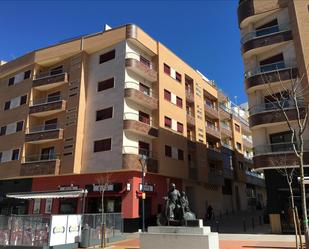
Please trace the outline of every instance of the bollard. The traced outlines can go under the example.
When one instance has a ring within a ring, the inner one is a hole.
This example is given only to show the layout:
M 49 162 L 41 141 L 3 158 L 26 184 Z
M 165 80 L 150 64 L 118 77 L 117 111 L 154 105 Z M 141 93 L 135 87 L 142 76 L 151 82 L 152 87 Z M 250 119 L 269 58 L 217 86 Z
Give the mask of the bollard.
M 255 227 L 254 221 L 254 217 L 252 217 L 252 227 L 253 231 Z
M 218 234 L 219 232 L 219 223 L 220 222 L 216 221 L 216 226 Z
M 244 232 L 246 232 L 246 221 L 243 217 L 243 224 Z

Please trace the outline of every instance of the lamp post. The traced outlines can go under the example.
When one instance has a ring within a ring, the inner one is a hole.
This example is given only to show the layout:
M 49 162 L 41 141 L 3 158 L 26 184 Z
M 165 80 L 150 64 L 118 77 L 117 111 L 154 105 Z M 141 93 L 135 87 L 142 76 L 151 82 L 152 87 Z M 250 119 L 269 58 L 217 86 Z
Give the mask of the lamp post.
M 145 172 L 147 156 L 145 154 L 141 154 L 139 159 L 141 164 L 142 170 L 142 190 L 141 188 L 142 194 L 142 232 L 145 232 L 145 198 L 146 198 L 144 190 L 145 180 Z

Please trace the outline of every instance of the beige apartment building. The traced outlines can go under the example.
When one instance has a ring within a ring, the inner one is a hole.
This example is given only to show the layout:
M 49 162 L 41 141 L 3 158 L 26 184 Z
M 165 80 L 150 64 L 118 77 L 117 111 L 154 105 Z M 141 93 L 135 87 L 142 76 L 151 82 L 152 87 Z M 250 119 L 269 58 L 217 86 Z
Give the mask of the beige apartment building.
M 265 189 L 263 175 L 252 172 L 252 151 L 251 132 L 248 126 L 246 111 L 232 105 L 227 96 L 217 89 L 215 84 L 198 71 L 192 68 L 171 51 L 135 25 L 130 24 L 65 41 L 46 48 L 36 50 L 7 63 L 1 61 L 0 72 L 0 189 L 2 193 L 17 192 L 25 197 L 37 192 L 53 192 L 60 195 L 63 190 L 88 189 L 86 204 L 79 198 L 60 198 L 47 201 L 48 197 L 27 201 L 3 198 L 0 203 L 1 213 L 11 212 L 46 213 L 46 204 L 51 205 L 50 213 L 99 212 L 100 194 L 96 185 L 98 176 L 110 174 L 111 182 L 106 201 L 107 210 L 111 212 L 122 212 L 129 230 L 137 227 L 140 215 L 141 167 L 146 164 L 146 216 L 149 220 L 162 210 L 164 203 L 163 198 L 171 182 L 175 182 L 177 187 L 187 192 L 192 208 L 200 218 L 204 216 L 208 205 L 212 205 L 217 214 L 259 207 L 266 204 Z
M 277 166 L 291 166 L 296 159 L 293 153 L 291 143 L 291 136 L 283 115 L 272 101 L 270 93 L 284 96 L 284 89 L 290 89 L 292 80 L 303 77 L 302 84 L 304 96 L 300 96 L 300 108 L 305 109 L 307 101 L 309 53 L 309 17 L 308 12 L 309 0 L 240 0 L 238 10 L 239 27 L 241 32 L 241 47 L 245 70 L 245 86 L 248 97 L 250 115 L 249 119 L 252 132 L 254 149 L 254 166 L 259 170 L 264 170 L 267 190 L 268 210 L 273 232 L 289 232 L 292 228 L 292 220 L 289 214 L 289 196 L 285 179 L 275 170 Z M 286 112 L 289 119 L 296 122 L 296 110 L 292 102 L 286 101 Z M 300 206 L 299 192 L 295 191 L 296 203 Z M 305 156 L 305 166 L 309 163 L 307 150 Z M 306 139 L 309 135 L 308 128 L 304 134 L 306 147 Z M 273 164 L 278 161 L 286 165 Z M 307 168 L 304 173 L 308 175 Z

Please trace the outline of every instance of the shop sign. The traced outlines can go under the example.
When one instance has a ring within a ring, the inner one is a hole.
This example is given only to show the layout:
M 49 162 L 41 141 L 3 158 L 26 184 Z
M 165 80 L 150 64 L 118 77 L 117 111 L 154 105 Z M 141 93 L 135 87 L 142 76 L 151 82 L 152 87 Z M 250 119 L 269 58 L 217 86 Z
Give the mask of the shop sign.
M 68 215 L 67 233 L 66 238 L 66 244 L 72 243 L 79 242 L 79 238 L 81 225 L 81 215 Z
M 102 191 L 102 185 L 98 185 L 94 184 L 93 187 L 93 191 L 96 192 Z M 114 184 L 110 184 L 106 187 L 108 188 L 104 190 L 106 191 L 114 191 Z
M 144 192 L 154 192 L 154 185 L 150 184 L 145 184 L 144 187 Z M 140 182 L 139 187 L 139 191 L 142 191 L 142 185 Z
M 59 186 L 59 190 L 62 191 L 74 190 L 78 190 L 79 188 L 79 186 L 75 185 L 76 186 L 72 185 L 67 185 L 69 186 Z

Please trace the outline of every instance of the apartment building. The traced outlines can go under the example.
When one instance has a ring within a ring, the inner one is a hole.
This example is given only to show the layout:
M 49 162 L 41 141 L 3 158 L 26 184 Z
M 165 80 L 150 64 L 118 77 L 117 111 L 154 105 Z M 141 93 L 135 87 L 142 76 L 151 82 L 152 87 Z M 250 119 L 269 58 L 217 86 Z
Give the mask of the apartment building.
M 284 91 L 291 88 L 291 81 L 303 76 L 302 85 L 303 89 L 308 88 L 309 42 L 309 17 L 308 13 L 309 1 L 247 0 L 239 1 L 238 13 L 239 25 L 241 33 L 241 47 L 245 70 L 245 86 L 248 97 L 250 115 L 249 119 L 253 137 L 254 153 L 254 165 L 257 170 L 264 170 L 267 190 L 268 207 L 267 207 L 273 231 L 277 233 L 290 231 L 293 222 L 289 213 L 289 196 L 286 181 L 277 171 L 275 167 L 295 165 L 296 158 L 293 153 L 291 143 L 291 136 L 283 115 L 273 103 L 269 92 L 284 96 Z M 296 109 L 288 100 L 286 106 L 286 112 L 289 119 L 296 122 Z M 295 199 L 298 206 L 300 201 L 297 182 L 295 186 L 296 191 L 295 196 L 299 196 Z M 300 104 L 300 108 L 305 108 L 307 90 Z M 305 152 L 305 166 L 309 163 L 306 151 Z M 303 136 L 309 136 L 308 129 Z M 282 164 L 277 164 L 278 160 Z M 306 168 L 305 173 L 308 173 Z
M 250 171 L 252 167 L 252 150 L 251 135 L 244 111 L 237 106 L 233 107 L 227 96 L 217 89 L 215 84 L 183 61 L 161 43 L 155 40 L 135 25 L 131 24 L 65 41 L 46 48 L 36 50 L 0 66 L 0 190 L 3 194 L 0 204 L 1 213 L 68 213 L 85 212 L 94 213 L 100 211 L 100 177 L 108 175 L 110 184 L 106 193 L 105 209 L 109 212 L 122 212 L 125 219 L 125 230 L 137 230 L 140 215 L 141 185 L 141 168 L 145 166 L 146 217 L 148 222 L 165 207 L 163 197 L 173 181 L 179 189 L 186 191 L 191 202 L 191 208 L 200 217 L 204 216 L 208 205 L 212 205 L 216 214 L 257 207 L 257 203 L 264 205 L 266 200 L 263 175 Z

